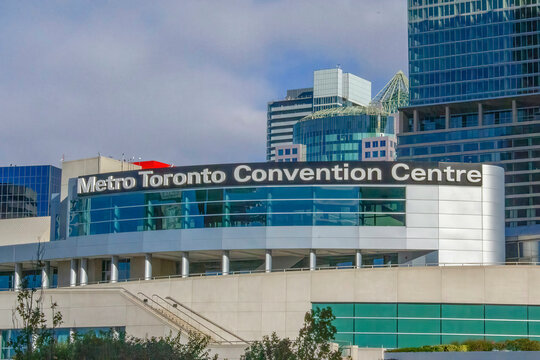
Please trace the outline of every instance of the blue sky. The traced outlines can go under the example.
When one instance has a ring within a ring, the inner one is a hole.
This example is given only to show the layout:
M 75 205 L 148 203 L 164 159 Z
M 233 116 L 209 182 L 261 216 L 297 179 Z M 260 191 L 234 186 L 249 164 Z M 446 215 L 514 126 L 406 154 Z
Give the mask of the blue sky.
M 407 71 L 406 0 L 334 0 L 260 1 L 238 0 L 186 1 L 0 1 L 0 102 L 3 130 L 0 134 L 0 165 L 58 164 L 63 155 L 68 160 L 94 156 L 98 154 L 149 160 L 153 159 L 180 165 L 227 162 L 264 161 L 267 101 L 284 97 L 286 89 L 311 86 L 313 70 L 334 67 L 339 63 L 345 72 L 350 72 L 372 81 L 373 96 L 399 70 Z

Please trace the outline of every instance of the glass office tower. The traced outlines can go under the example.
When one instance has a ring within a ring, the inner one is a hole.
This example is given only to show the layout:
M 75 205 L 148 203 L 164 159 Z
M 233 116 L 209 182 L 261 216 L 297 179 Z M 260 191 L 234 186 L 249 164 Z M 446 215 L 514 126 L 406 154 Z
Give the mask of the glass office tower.
M 539 51 L 540 47 L 539 0 L 408 0 L 410 101 L 411 105 L 430 104 L 536 93 L 540 93 Z
M 390 135 L 394 135 L 394 117 L 376 108 L 369 107 L 349 106 L 318 111 L 306 117 L 294 125 L 294 144 L 301 144 L 305 146 L 306 161 L 345 161 L 362 160 L 362 139 Z
M 61 179 L 61 169 L 51 166 L 11 166 L 0 168 L 0 219 L 18 218 L 44 216 L 49 216 L 51 213 L 51 204 L 52 194 L 60 193 Z
M 506 175 L 505 193 L 507 260 L 540 261 L 540 78 L 539 67 L 540 21 L 538 0 L 488 0 L 465 1 L 441 0 L 408 0 L 409 36 L 410 106 L 401 109 L 399 118 L 398 159 L 405 160 L 477 162 L 498 164 L 504 167 Z
M 349 73 L 345 73 L 339 68 L 320 70 L 314 71 L 313 82 L 313 88 L 308 88 L 288 90 L 286 99 L 273 101 L 268 103 L 267 122 L 267 146 L 266 157 L 267 161 L 276 161 L 276 146 L 292 145 L 293 141 L 293 127 L 297 121 L 314 112 L 320 110 L 353 105 L 367 106 L 371 99 L 371 82 Z

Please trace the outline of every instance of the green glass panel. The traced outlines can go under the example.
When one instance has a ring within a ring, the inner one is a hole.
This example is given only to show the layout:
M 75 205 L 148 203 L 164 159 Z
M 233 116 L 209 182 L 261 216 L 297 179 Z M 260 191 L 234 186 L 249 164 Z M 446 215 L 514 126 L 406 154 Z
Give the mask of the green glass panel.
M 398 344 L 397 344 L 399 348 L 404 347 L 417 347 L 427 345 L 435 345 L 440 344 L 441 338 L 439 335 L 411 335 L 400 334 L 398 337 Z
M 520 319 L 527 320 L 527 306 L 498 305 L 485 305 L 485 319 Z
M 337 318 L 342 317 L 353 317 L 354 315 L 354 304 L 352 303 L 346 303 L 342 304 L 336 303 L 313 303 L 312 306 L 313 309 L 318 308 L 322 309 L 327 307 L 331 308 L 333 313 Z
M 479 319 L 484 319 L 484 305 L 462 305 L 446 304 L 442 304 L 441 309 L 442 318 L 456 318 Z
M 485 326 L 485 334 L 494 334 L 515 335 L 519 336 L 520 335 L 527 336 L 527 322 L 523 321 L 519 322 L 515 321 L 487 321 L 486 319 Z
M 356 319 L 354 328 L 355 332 L 369 332 L 376 333 L 397 332 L 397 321 L 394 319 Z
M 491 341 L 498 342 L 506 340 L 513 340 L 522 338 L 525 336 L 509 336 L 505 335 L 497 336 L 487 336 L 486 334 L 485 339 L 486 340 Z
M 335 335 L 335 339 L 331 342 L 334 342 L 340 345 L 341 346 L 345 346 L 354 345 L 354 334 L 342 334 L 338 333 Z
M 398 315 L 400 318 L 407 317 L 434 318 L 440 318 L 440 312 L 441 306 L 438 304 L 398 304 Z
M 384 335 L 362 334 L 355 334 L 355 345 L 362 347 L 376 347 L 393 348 L 397 348 L 397 335 Z
M 332 323 L 336 328 L 338 333 L 339 332 L 353 332 L 354 330 L 354 319 L 353 319 L 336 318 Z
M 355 304 L 355 309 L 354 309 L 356 317 L 397 317 L 397 304 Z
M 442 327 L 442 333 L 463 334 L 475 334 L 484 335 L 484 320 L 442 320 L 441 329 Z
M 529 322 L 529 325 L 528 332 L 530 336 L 535 335 L 539 335 L 540 337 L 540 322 Z
M 432 320 L 410 319 L 398 319 L 398 329 L 399 333 L 440 333 L 440 320 Z
M 463 342 L 469 340 L 481 340 L 485 339 L 483 335 L 476 336 L 468 335 L 442 335 L 442 344 L 450 344 L 456 342 Z
M 540 306 L 528 306 L 528 319 L 531 320 L 540 320 Z

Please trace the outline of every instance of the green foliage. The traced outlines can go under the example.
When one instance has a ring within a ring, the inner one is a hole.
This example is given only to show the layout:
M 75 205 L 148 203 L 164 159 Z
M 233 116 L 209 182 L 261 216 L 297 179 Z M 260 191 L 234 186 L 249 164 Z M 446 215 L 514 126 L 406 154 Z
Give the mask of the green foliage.
M 444 345 L 422 346 L 423 347 L 405 348 L 387 350 L 387 352 L 456 352 L 479 351 L 492 351 L 496 350 L 521 351 L 540 351 L 540 341 L 531 340 L 526 338 L 520 338 L 522 339 L 511 340 L 507 340 L 499 342 L 495 342 L 486 340 L 470 340 L 458 343 Z
M 342 356 L 340 350 L 332 350 L 331 343 L 337 330 L 331 323 L 335 318 L 330 307 L 322 309 L 317 308 L 306 313 L 304 320 L 304 324 L 296 340 L 292 341 L 287 338 L 281 339 L 274 333 L 270 336 L 265 336 L 262 341 L 253 342 L 250 347 L 246 349 L 245 356 L 245 360 L 341 360 Z
M 15 359 L 34 359 L 33 354 L 40 351 L 38 349 L 46 348 L 54 352 L 55 345 L 54 332 L 57 327 L 62 323 L 62 314 L 56 310 L 59 305 L 51 300 L 50 310 L 51 310 L 52 327 L 48 327 L 43 308 L 43 296 L 34 288 L 28 288 L 26 278 L 22 283 L 20 289 L 17 294 L 17 301 L 15 309 L 13 322 L 21 328 L 15 339 L 9 341 L 9 345 L 14 349 L 15 355 Z
M 211 357 L 207 348 L 209 338 L 192 333 L 186 343 L 182 343 L 180 335 L 146 339 L 141 339 L 133 337 L 126 339 L 120 338 L 111 332 L 97 334 L 90 332 L 84 335 L 75 335 L 71 341 L 66 343 L 54 344 L 54 352 L 50 349 L 51 344 L 40 347 L 34 347 L 33 353 L 25 353 L 15 356 L 15 360 L 77 360 L 81 359 L 90 360 L 139 360 L 158 359 L 181 360 L 208 360 L 217 359 L 217 356 Z

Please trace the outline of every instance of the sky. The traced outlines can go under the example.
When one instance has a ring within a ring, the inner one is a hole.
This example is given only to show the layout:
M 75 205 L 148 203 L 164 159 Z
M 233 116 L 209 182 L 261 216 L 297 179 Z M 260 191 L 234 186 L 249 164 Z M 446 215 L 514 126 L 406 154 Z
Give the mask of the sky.
M 405 0 L 264 0 L 102 1 L 98 0 L 58 1 L 0 1 L 0 112 L 2 127 L 0 134 L 0 166 L 42 164 L 60 165 L 62 159 L 72 160 L 103 155 L 118 159 L 155 160 L 177 165 L 264 161 L 266 145 L 266 109 L 268 101 L 284 98 L 287 89 L 312 86 L 313 71 L 340 65 L 342 69 L 371 81 L 373 97 L 398 70 L 407 71 L 407 17 Z

